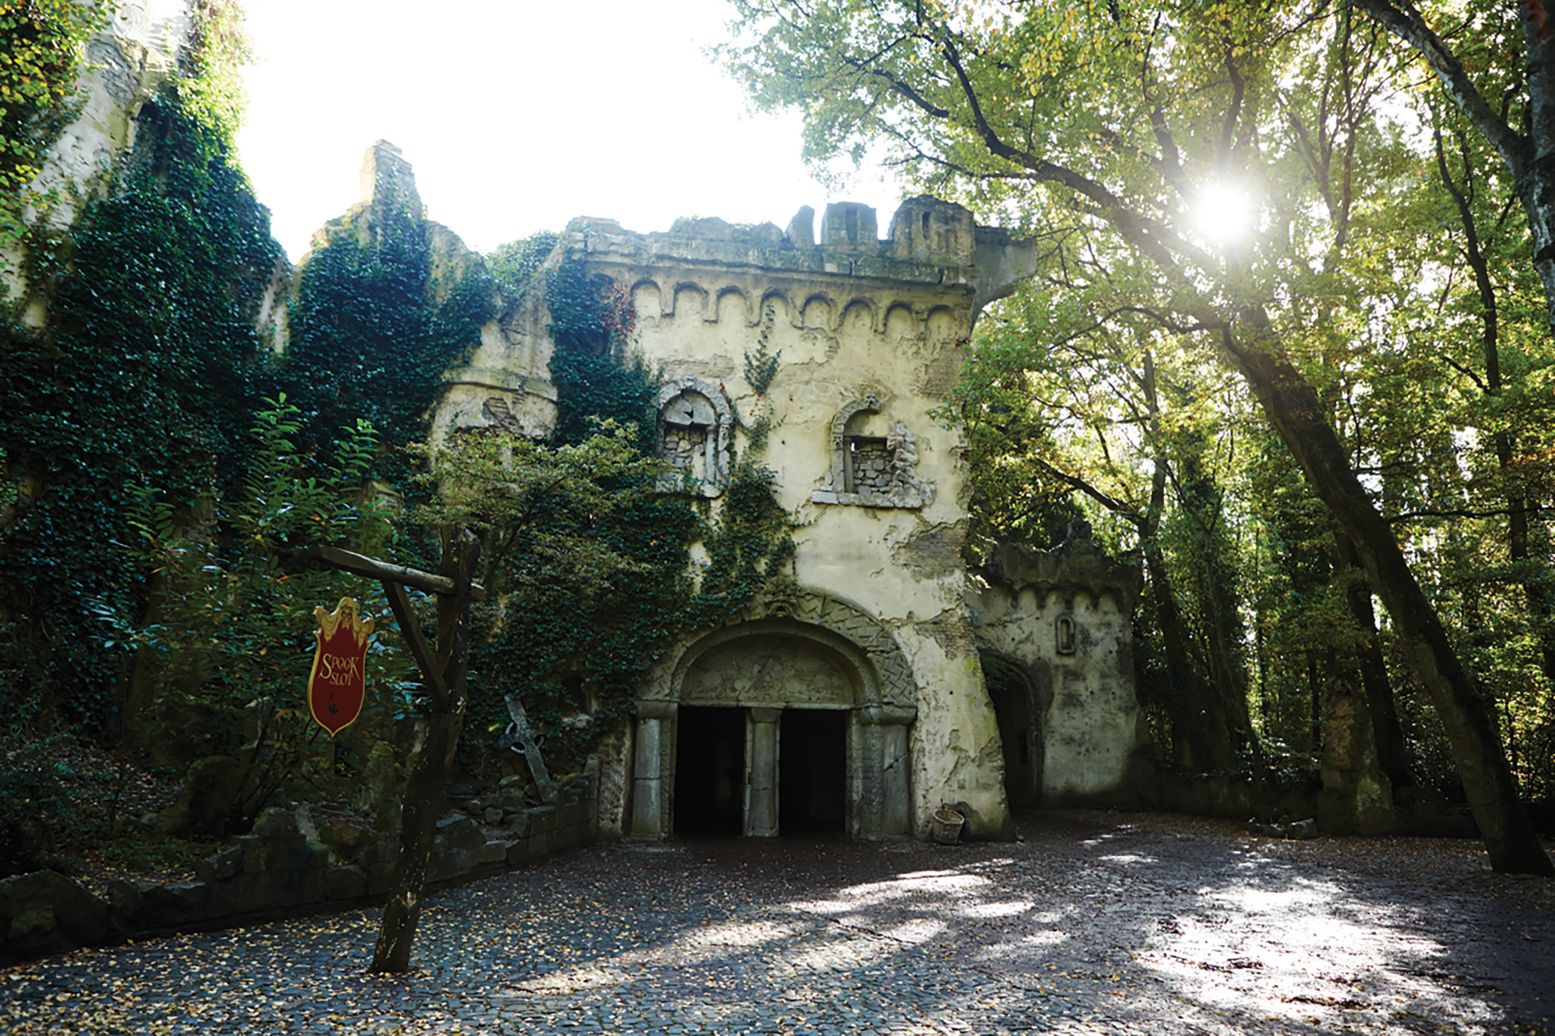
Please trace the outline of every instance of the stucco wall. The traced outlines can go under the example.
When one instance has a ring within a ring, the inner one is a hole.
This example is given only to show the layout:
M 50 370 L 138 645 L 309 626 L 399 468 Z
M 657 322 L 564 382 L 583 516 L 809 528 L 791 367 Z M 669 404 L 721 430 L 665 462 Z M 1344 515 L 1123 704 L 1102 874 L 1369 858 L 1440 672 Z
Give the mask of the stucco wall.
M 1008 821 L 997 727 L 983 683 L 964 600 L 966 577 L 960 551 L 965 532 L 967 489 L 958 435 L 929 416 L 955 382 L 976 309 L 1008 286 L 979 274 L 973 255 L 996 258 L 1007 272 L 1026 269 L 1030 250 L 975 227 L 967 210 L 928 198 L 911 199 L 894 218 L 892 239 L 876 241 L 874 211 L 848 204 L 829 208 L 817 246 L 807 209 L 783 232 L 773 225 L 741 229 L 717 220 L 695 220 L 663 234 L 634 234 L 607 220 L 581 220 L 569 227 L 561 247 L 628 291 L 636 309 L 635 348 L 671 382 L 689 377 L 721 394 L 748 420 L 759 403 L 743 376 L 744 358 L 764 336 L 781 361 L 767 394 L 775 421 L 763 462 L 776 472 L 779 499 L 796 519 L 796 578 L 804 588 L 845 601 L 889 633 L 910 674 L 917 713 L 910 732 L 912 830 L 923 835 L 934 808 L 955 801 L 969 806 L 979 834 L 1003 832 Z M 551 354 L 543 308 L 536 291 L 483 344 L 469 368 L 450 375 L 453 386 L 437 417 L 441 428 L 478 423 L 477 410 L 506 379 L 530 382 L 505 393 L 512 410 L 544 411 L 534 382 Z M 906 490 L 881 506 L 825 502 L 836 497 L 834 419 L 849 406 L 858 411 L 847 431 L 888 440 Z M 735 451 L 744 450 L 743 433 L 736 431 Z M 620 819 L 602 815 L 607 830 Z
M 978 646 L 1020 669 L 1029 681 L 1032 715 L 1040 730 L 1042 804 L 1047 805 L 1133 802 L 1136 793 L 1130 782 L 1132 764 L 1146 737 L 1135 691 L 1132 649 L 1132 606 L 1138 587 L 1138 572 L 1106 558 L 1086 544 L 1071 550 L 1048 553 L 1005 548 L 970 601 Z M 1061 616 L 1073 624 L 1072 652 L 1061 649 L 1059 627 Z

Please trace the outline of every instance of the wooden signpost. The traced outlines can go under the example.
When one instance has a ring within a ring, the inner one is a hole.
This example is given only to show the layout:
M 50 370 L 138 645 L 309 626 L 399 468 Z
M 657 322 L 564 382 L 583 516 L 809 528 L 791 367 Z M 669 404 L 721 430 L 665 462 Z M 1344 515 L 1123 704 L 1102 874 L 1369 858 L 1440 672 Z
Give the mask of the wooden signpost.
M 467 529 L 444 528 L 442 535 L 443 557 L 438 574 L 386 563 L 328 545 L 314 545 L 305 552 L 315 563 L 381 581 L 406 644 L 418 666 L 431 703 L 424 736 L 414 752 L 402 810 L 402 838 L 397 883 L 385 907 L 371 969 L 375 972 L 402 972 L 407 970 L 440 808 L 450 774 L 467 707 L 467 671 L 470 601 L 484 593 L 472 580 L 480 548 L 477 538 Z M 411 609 L 406 586 L 436 595 L 436 645 L 429 644 Z

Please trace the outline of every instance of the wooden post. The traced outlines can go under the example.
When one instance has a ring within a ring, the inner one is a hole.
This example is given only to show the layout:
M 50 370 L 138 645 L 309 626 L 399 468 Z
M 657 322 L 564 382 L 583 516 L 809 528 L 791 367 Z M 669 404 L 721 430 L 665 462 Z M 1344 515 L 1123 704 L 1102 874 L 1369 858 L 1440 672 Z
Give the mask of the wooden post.
M 389 564 L 331 546 L 315 545 L 306 552 L 318 564 L 381 580 L 406 644 L 417 663 L 431 703 L 424 736 L 417 741 L 402 807 L 402 838 L 395 887 L 386 904 L 370 971 L 403 972 L 409 969 L 410 954 L 442 801 L 452 769 L 467 707 L 467 673 L 470 601 L 483 593 L 472 579 L 479 554 L 479 541 L 468 529 L 449 527 L 442 531 L 443 558 L 438 575 Z M 406 585 L 437 594 L 437 627 L 435 647 L 428 643 L 412 611 L 405 590 Z
M 453 582 L 453 593 L 438 593 L 436 655 L 427 683 L 432 702 L 426 733 L 415 752 L 403 802 L 401 849 L 396 886 L 386 903 L 371 968 L 372 972 L 402 972 L 409 969 L 410 954 L 442 801 L 452 769 L 467 706 L 467 671 L 470 591 L 479 549 L 478 539 L 466 529 L 444 530 L 443 557 L 440 574 Z

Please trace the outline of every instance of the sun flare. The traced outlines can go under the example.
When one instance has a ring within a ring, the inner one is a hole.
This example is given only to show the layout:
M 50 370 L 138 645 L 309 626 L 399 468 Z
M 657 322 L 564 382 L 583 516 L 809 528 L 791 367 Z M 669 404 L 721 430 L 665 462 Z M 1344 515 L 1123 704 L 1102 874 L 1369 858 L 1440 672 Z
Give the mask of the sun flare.
M 1257 201 L 1252 192 L 1243 185 L 1233 181 L 1219 180 L 1205 184 L 1198 192 L 1189 209 L 1189 220 L 1193 232 L 1217 251 L 1233 248 L 1247 241 L 1254 231 L 1259 214 Z

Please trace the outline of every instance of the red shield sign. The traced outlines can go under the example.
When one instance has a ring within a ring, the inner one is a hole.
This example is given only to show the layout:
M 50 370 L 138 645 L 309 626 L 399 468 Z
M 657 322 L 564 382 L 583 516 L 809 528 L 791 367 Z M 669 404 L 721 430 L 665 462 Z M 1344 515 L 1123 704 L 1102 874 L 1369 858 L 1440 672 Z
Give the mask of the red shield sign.
M 308 704 L 313 718 L 333 736 L 356 720 L 361 712 L 365 696 L 365 656 L 373 624 L 372 620 L 359 618 L 356 601 L 343 597 L 332 614 L 317 606 L 314 614 L 319 627 L 315 634 L 317 643 L 308 685 Z

